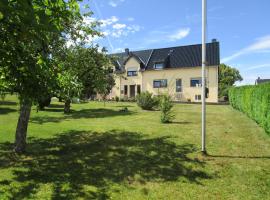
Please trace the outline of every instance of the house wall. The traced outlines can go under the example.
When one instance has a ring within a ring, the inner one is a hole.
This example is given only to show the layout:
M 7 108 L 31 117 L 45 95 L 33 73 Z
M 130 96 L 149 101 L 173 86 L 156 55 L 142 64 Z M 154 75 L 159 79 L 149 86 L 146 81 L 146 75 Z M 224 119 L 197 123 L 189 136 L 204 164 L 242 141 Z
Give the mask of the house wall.
M 110 96 L 111 97 L 129 98 L 130 85 L 141 85 L 141 91 L 147 91 L 153 93 L 154 95 L 158 95 L 166 93 L 172 96 L 173 100 L 178 101 L 187 101 L 196 102 L 195 95 L 201 95 L 201 87 L 191 87 L 190 82 L 191 78 L 201 78 L 201 67 L 185 68 L 176 69 L 178 68 L 171 69 L 157 70 L 149 70 L 142 72 L 139 71 L 140 65 L 135 58 L 130 58 L 127 62 L 125 66 L 126 73 L 119 75 L 117 75 L 115 80 L 116 84 L 114 87 Z M 206 76 L 207 78 L 206 83 L 209 90 L 209 97 L 205 100 L 208 102 L 218 102 L 218 66 L 206 67 Z M 167 88 L 153 88 L 153 80 L 167 79 Z M 129 68 L 136 68 L 138 72 L 138 76 L 130 77 L 127 76 L 127 72 Z M 176 79 L 182 79 L 182 92 L 178 93 L 176 91 Z M 128 94 L 126 97 L 120 90 L 124 91 L 124 85 L 128 85 Z
M 190 82 L 191 78 L 201 78 L 201 67 L 194 67 L 192 68 L 171 69 L 157 70 L 150 70 L 143 72 L 143 91 L 149 91 L 155 95 L 159 95 L 165 93 L 169 94 L 176 101 L 189 101 L 196 102 L 195 95 L 201 95 L 201 87 L 191 87 Z M 209 96 L 206 101 L 209 102 L 218 102 L 218 67 L 217 66 L 213 67 L 206 67 L 206 76 L 207 78 L 206 83 L 209 90 Z M 167 79 L 167 88 L 153 88 L 153 80 Z M 182 79 L 182 92 L 178 93 L 176 91 L 176 79 Z
M 122 74 L 117 76 L 116 80 L 116 84 L 114 88 L 119 88 L 117 89 L 113 89 L 114 93 L 118 94 L 117 96 L 121 98 L 130 98 L 130 85 L 135 85 L 135 94 L 137 94 L 137 85 L 140 85 L 142 88 L 142 73 L 138 70 L 140 70 L 140 63 L 134 58 L 132 57 L 126 62 L 125 67 L 125 72 Z M 138 74 L 137 76 L 127 76 L 127 72 L 131 69 L 136 69 L 136 70 Z M 127 85 L 128 87 L 128 95 L 124 95 L 124 86 Z

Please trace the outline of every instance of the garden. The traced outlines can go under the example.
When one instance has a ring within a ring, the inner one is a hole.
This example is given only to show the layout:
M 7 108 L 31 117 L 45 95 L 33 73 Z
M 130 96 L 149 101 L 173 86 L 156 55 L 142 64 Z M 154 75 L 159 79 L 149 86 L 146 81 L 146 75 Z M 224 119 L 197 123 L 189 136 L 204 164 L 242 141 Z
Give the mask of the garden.
M 207 105 L 207 150 L 209 155 L 205 157 L 200 154 L 200 105 L 174 104 L 173 111 L 175 118 L 169 123 L 160 123 L 160 110 L 142 110 L 136 103 L 120 102 L 109 102 L 105 103 L 92 101 L 72 105 L 70 114 L 63 114 L 64 104 L 54 99 L 49 107 L 42 111 L 32 108 L 28 131 L 27 150 L 25 154 L 17 154 L 12 151 L 19 106 L 17 96 L 7 96 L 0 104 L 0 193 L 1 199 L 180 199 L 267 199 L 270 194 L 270 176 L 269 172 L 270 160 L 270 139 L 268 134 L 253 121 L 243 114 L 227 105 Z

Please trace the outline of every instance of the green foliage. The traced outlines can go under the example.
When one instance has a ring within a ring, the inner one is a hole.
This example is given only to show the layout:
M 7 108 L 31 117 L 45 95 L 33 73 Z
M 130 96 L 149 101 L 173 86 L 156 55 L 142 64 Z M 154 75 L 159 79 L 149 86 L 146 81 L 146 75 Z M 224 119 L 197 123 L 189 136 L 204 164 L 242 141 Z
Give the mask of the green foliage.
M 238 70 L 227 65 L 223 64 L 222 63 L 219 67 L 219 97 L 228 97 L 228 93 L 229 89 L 233 86 L 236 81 L 242 81 L 243 79 Z
M 73 72 L 78 77 L 82 85 L 81 98 L 89 99 L 93 94 L 99 93 L 103 95 L 107 95 L 115 84 L 114 79 L 110 72 L 111 72 L 111 67 L 110 60 L 105 50 L 100 52 L 98 46 L 88 47 L 77 46 L 73 47 L 73 46 L 64 51 L 64 56 L 61 52 L 57 57 L 58 61 L 62 63 L 63 70 L 69 70 Z
M 65 71 L 58 75 L 58 82 L 60 89 L 59 91 L 60 97 L 66 101 L 71 101 L 73 97 L 78 97 L 80 94 L 82 90 L 82 85 L 77 76 L 73 74 L 69 71 Z
M 162 123 L 167 123 L 171 122 L 174 118 L 175 117 L 172 112 L 173 104 L 173 103 L 170 96 L 168 95 L 163 95 L 159 97 L 159 108 L 161 112 L 161 118 L 160 118 Z
M 137 105 L 140 107 L 144 110 L 153 110 L 153 108 L 158 106 L 158 98 L 153 96 L 153 94 L 152 93 L 145 91 L 147 92 L 142 92 L 142 93 L 137 95 L 136 97 Z
M 59 51 L 64 45 L 69 34 L 71 41 L 73 38 L 80 39 L 82 42 L 86 34 L 90 34 L 92 27 L 83 25 L 83 19 L 80 12 L 79 6 L 77 1 L 66 1 L 62 0 L 56 1 L 51 0 L 41 1 L 36 0 L 22 1 L 9 1 L 5 0 L 0 2 L 0 11 L 1 15 L 0 22 L 0 37 L 1 55 L 0 64 L 1 68 L 0 73 L 1 80 L 5 82 L 10 92 L 17 92 L 21 97 L 21 99 L 25 98 L 38 101 L 44 93 L 46 95 L 54 89 L 57 77 L 57 65 L 54 61 L 55 52 Z
M 229 94 L 229 100 L 232 107 L 245 113 L 251 118 L 253 119 L 264 128 L 267 133 L 270 133 L 270 85 L 268 82 L 267 84 L 263 84 L 254 86 L 249 86 L 235 87 L 230 89 Z

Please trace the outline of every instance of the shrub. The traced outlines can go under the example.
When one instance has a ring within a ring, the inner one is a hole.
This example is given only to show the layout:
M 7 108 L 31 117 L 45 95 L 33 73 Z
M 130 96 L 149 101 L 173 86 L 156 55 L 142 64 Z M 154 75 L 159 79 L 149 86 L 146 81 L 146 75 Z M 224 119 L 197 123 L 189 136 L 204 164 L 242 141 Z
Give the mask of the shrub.
M 270 83 L 266 83 L 268 84 L 264 84 L 253 86 L 249 86 L 235 87 L 230 89 L 229 92 L 229 100 L 232 107 L 246 114 L 251 118 L 254 120 L 264 128 L 267 133 L 270 133 Z
M 118 96 L 116 96 L 115 99 L 116 102 L 120 102 L 118 101 L 120 100 Z
M 142 93 L 137 95 L 136 98 L 137 103 L 139 107 L 140 107 L 144 110 L 151 110 L 156 107 L 158 106 L 158 98 L 154 97 L 153 98 L 153 94 L 148 92 L 142 92 Z
M 175 117 L 172 112 L 173 104 L 170 96 L 168 95 L 164 95 L 160 97 L 159 107 L 161 112 L 161 122 L 163 123 L 167 123 L 171 122 L 174 118 Z
M 40 110 L 44 110 L 44 108 L 49 106 L 51 102 L 51 97 L 49 96 L 45 97 L 43 97 L 38 100 L 38 109 Z

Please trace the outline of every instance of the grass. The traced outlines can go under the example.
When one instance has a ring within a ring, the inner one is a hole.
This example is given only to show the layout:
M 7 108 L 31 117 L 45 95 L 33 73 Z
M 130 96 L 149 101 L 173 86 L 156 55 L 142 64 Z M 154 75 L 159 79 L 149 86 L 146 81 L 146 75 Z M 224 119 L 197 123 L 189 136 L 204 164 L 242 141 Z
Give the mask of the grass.
M 16 97 L 8 96 L 4 101 L 0 102 L 0 199 L 133 199 L 265 199 L 269 199 L 270 193 L 270 137 L 254 122 L 243 114 L 234 110 L 229 106 L 207 105 L 207 149 L 210 156 L 204 157 L 200 154 L 200 105 L 177 104 L 174 109 L 176 118 L 172 124 L 161 124 L 159 111 L 142 111 L 133 103 L 106 103 L 105 107 L 100 102 L 85 103 L 72 105 L 72 113 L 68 115 L 63 114 L 63 105 L 57 102 L 53 102 L 52 106 L 44 111 L 37 112 L 33 107 L 28 132 L 28 146 L 27 153 L 21 156 L 13 154 L 11 150 L 18 116 L 18 108 Z M 119 112 L 124 106 L 128 107 L 129 112 Z

